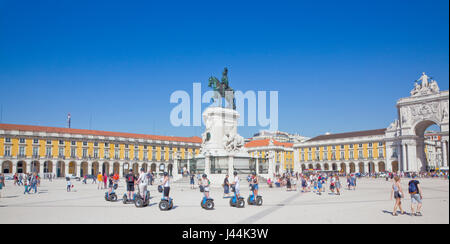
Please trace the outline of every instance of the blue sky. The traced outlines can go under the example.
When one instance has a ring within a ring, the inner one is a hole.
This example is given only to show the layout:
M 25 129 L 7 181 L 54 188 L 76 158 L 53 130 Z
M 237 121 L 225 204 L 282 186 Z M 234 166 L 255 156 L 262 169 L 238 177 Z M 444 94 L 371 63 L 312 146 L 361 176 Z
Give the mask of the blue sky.
M 71 112 L 73 128 L 81 128 L 153 134 L 188 136 L 201 135 L 202 128 L 172 127 L 169 120 L 170 112 L 175 105 L 169 103 L 170 94 L 176 90 L 192 91 L 192 82 L 202 82 L 205 92 L 208 77 L 212 75 L 219 77 L 224 67 L 228 66 L 231 85 L 238 90 L 279 90 L 279 130 L 313 136 L 329 132 L 335 133 L 348 131 L 383 128 L 396 118 L 395 102 L 400 98 L 408 95 L 415 81 L 424 71 L 437 80 L 441 90 L 447 90 L 449 78 L 449 1 L 244 1 L 118 1 L 0 1 L 0 104 L 3 108 L 2 122 L 65 127 L 67 113 Z M 258 131 L 260 127 L 245 127 L 238 130 L 247 138 Z

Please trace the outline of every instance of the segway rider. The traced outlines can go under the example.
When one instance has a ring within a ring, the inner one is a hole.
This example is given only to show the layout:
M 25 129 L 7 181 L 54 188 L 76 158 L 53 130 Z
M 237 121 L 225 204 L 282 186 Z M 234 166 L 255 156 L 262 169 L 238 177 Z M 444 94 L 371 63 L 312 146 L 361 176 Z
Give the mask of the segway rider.
M 164 172 L 163 176 L 165 177 L 163 178 L 161 186 L 163 186 L 163 197 L 167 199 L 169 199 L 170 187 L 170 183 L 169 174 L 166 172 Z
M 144 169 L 145 168 L 141 168 L 140 173 L 140 175 L 137 181 L 141 197 L 145 201 L 147 189 L 148 182 L 148 178 L 147 174 Z
M 236 172 L 234 172 L 234 180 L 233 184 L 235 189 L 235 193 L 238 199 L 239 199 L 240 195 L 240 180 L 238 176 L 238 173 Z
M 209 189 L 210 183 L 209 179 L 208 179 L 206 174 L 203 174 L 202 177 L 200 184 L 203 186 L 204 192 L 206 198 L 209 199 L 209 194 L 210 190 Z
M 108 187 L 109 187 L 108 194 L 111 194 L 113 190 L 114 184 L 113 176 L 115 175 L 111 174 L 110 173 L 110 177 L 108 177 L 108 182 L 109 180 L 108 184 L 109 182 Z
M 129 198 L 127 199 L 133 199 L 132 197 L 134 194 L 135 189 L 135 184 L 136 180 L 132 169 L 130 169 L 128 174 L 126 176 L 127 190 Z
M 252 180 L 253 187 L 253 191 L 255 196 L 258 196 L 259 182 L 259 180 L 256 174 L 257 173 L 253 173 Z

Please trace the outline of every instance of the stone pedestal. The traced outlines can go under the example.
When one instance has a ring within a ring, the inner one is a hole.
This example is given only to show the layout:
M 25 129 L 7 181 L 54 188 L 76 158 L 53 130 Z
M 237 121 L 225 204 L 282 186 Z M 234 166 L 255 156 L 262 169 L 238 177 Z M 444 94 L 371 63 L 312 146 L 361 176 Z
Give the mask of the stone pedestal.
M 227 173 L 231 177 L 236 170 L 238 173 L 247 174 L 251 173 L 250 164 L 252 158 L 244 147 L 244 138 L 239 135 L 237 130 L 239 115 L 235 110 L 218 107 L 209 107 L 203 114 L 206 130 L 202 135 L 203 141 L 201 152 L 196 158 L 197 162 L 204 162 L 204 172 L 214 185 L 222 183 Z M 214 168 L 211 167 L 211 159 L 214 159 Z

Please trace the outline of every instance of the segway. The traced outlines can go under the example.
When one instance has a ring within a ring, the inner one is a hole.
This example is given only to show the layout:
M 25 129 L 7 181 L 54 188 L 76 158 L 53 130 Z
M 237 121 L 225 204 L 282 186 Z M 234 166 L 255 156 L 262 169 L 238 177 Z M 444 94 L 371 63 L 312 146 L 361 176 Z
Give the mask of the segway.
M 214 199 L 210 198 L 207 198 L 205 193 L 204 188 L 201 184 L 200 187 L 200 192 L 204 193 L 204 196 L 201 202 L 201 206 L 203 209 L 210 210 L 214 209 Z
M 108 201 L 115 202 L 119 199 L 118 198 L 115 192 L 114 193 L 114 189 L 111 193 L 105 192 L 105 200 Z
M 253 184 L 251 184 L 250 187 L 251 194 L 248 198 L 247 201 L 249 205 L 253 205 L 260 206 L 264 203 L 263 202 L 262 196 L 256 196 L 255 198 L 255 188 Z
M 163 196 L 159 204 L 159 209 L 162 211 L 167 211 L 172 209 L 173 207 L 173 199 L 169 197 L 170 198 L 167 198 Z M 159 186 L 158 187 L 158 191 L 161 193 L 163 193 L 164 189 L 161 185 Z
M 134 202 L 136 207 L 139 208 L 145 207 L 149 205 L 150 197 L 150 191 L 148 190 L 146 191 L 145 196 L 145 202 L 141 195 L 139 187 L 138 188 L 138 192 L 135 196 Z
M 230 199 L 230 205 L 231 207 L 244 208 L 245 206 L 245 202 L 244 197 L 241 197 L 237 198 L 236 189 L 235 191 L 235 187 L 233 184 L 232 188 L 232 192 L 233 190 L 234 194 L 233 198 Z

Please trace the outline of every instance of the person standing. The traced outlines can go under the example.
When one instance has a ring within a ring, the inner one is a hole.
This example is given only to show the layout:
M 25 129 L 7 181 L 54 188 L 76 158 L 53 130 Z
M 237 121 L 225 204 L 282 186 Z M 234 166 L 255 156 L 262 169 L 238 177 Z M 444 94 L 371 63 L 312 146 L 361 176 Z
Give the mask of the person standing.
M 404 196 L 402 188 L 400 182 L 400 177 L 396 176 L 394 178 L 394 182 L 392 186 L 391 195 L 391 201 L 393 196 L 395 198 L 395 202 L 393 211 L 392 215 L 394 216 L 398 216 L 397 212 L 397 208 L 399 208 L 403 216 L 404 212 L 401 205 L 401 198 Z
M 66 190 L 67 192 L 71 192 L 72 185 L 69 177 L 66 177 L 66 183 L 67 189 Z
M 0 197 L 1 199 L 1 194 L 2 190 L 4 187 L 5 183 L 5 179 L 3 174 L 0 174 Z
M 100 172 L 97 176 L 98 185 L 98 189 L 103 189 L 103 177 L 101 173 Z
M 108 176 L 105 172 L 103 175 L 103 179 L 102 177 L 103 181 L 104 189 L 107 189 L 107 182 Z
M 190 176 L 190 183 L 191 189 L 195 189 L 195 176 L 196 175 L 192 174 Z
M 225 175 L 227 176 L 225 177 L 223 185 L 224 189 L 224 195 L 223 197 L 225 198 L 229 196 L 230 192 L 230 186 L 229 179 L 229 175 Z
M 340 178 L 339 180 L 339 175 L 336 175 L 335 182 L 335 186 L 337 194 L 338 195 L 340 195 L 341 185 Z
M 421 212 L 422 204 L 422 198 L 423 200 L 422 194 L 422 190 L 420 186 L 420 182 L 419 181 L 415 179 L 417 175 L 413 175 L 413 179 L 408 183 L 408 190 L 411 197 L 411 214 L 414 216 L 422 216 Z

